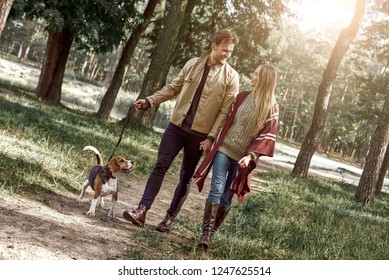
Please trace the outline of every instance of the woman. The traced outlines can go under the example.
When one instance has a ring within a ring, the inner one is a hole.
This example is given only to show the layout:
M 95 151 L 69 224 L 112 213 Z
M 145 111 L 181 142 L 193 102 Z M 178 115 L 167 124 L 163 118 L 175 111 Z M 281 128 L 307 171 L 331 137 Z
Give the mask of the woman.
M 238 201 L 242 203 L 245 195 L 250 191 L 250 184 L 252 173 L 256 166 L 260 156 L 273 157 L 278 125 L 278 107 L 274 93 L 277 77 L 277 70 L 271 65 L 265 64 L 258 67 L 251 77 L 251 86 L 254 90 L 240 92 L 237 96 L 230 113 L 211 149 L 194 175 L 195 180 L 201 192 L 206 177 L 212 166 L 212 174 L 211 187 L 205 205 L 203 223 L 203 231 L 199 246 L 205 250 L 210 246 L 213 235 L 228 214 L 234 193 L 238 195 Z

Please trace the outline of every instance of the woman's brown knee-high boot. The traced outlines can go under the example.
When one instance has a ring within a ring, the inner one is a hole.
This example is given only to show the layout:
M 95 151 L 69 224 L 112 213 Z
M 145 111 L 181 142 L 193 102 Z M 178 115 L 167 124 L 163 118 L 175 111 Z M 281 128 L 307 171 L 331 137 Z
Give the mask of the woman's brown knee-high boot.
M 225 218 L 228 214 L 230 210 L 230 208 L 226 210 L 220 207 L 219 206 L 218 211 L 216 217 L 216 219 L 214 229 L 214 233 L 218 229 L 224 220 Z
M 219 204 L 209 202 L 207 198 L 205 205 L 203 221 L 203 230 L 201 239 L 198 245 L 200 247 L 206 250 L 211 244 L 211 240 L 213 235 L 217 212 L 219 208 Z

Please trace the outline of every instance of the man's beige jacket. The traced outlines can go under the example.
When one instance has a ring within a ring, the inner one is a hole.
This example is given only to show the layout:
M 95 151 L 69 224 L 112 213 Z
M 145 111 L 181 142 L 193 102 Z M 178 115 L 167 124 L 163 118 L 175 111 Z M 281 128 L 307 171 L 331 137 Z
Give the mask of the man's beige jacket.
M 230 110 L 233 101 L 239 90 L 239 74 L 227 63 L 223 64 L 219 64 L 211 68 L 206 81 L 204 87 L 198 106 L 191 129 L 215 138 L 219 131 Z M 186 115 L 190 108 L 194 95 L 199 84 L 203 73 L 205 64 L 207 61 L 211 51 L 207 51 L 198 58 L 193 58 L 187 62 L 179 74 L 173 81 L 151 96 L 147 97 L 151 107 L 155 107 L 165 101 L 177 96 L 176 103 L 171 118 L 171 122 L 180 127 L 185 119 Z

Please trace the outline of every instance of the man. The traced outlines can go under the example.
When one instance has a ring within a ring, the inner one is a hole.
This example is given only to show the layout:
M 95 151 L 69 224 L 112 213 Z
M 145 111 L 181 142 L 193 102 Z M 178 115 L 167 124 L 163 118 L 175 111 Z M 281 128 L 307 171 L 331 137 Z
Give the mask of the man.
M 138 100 L 133 104 L 136 110 L 145 110 L 156 106 L 165 101 L 177 96 L 176 104 L 170 122 L 163 135 L 159 148 L 157 161 L 147 183 L 142 197 L 137 208 L 131 211 L 127 210 L 123 212 L 123 217 L 137 226 L 144 227 L 146 215 L 161 187 L 165 174 L 180 150 L 184 148 L 179 182 L 175 190 L 171 204 L 163 221 L 157 226 L 157 230 L 163 232 L 171 232 L 173 220 L 179 212 L 189 192 L 191 179 L 203 152 L 208 152 L 230 110 L 231 105 L 239 88 L 239 77 L 237 72 L 226 62 L 231 55 L 235 45 L 239 40 L 236 34 L 229 30 L 222 30 L 215 33 L 211 42 L 211 50 L 204 53 L 198 58 L 194 58 L 188 61 L 175 79 L 169 84 L 151 96 Z

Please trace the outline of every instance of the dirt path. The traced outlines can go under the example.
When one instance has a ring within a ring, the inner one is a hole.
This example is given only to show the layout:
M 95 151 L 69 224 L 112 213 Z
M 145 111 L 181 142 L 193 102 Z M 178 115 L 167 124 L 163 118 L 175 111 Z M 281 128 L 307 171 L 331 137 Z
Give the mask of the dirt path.
M 132 234 L 143 230 L 152 230 L 163 218 L 170 202 L 173 187 L 174 183 L 173 178 L 168 178 L 147 215 L 147 219 L 145 229 L 137 228 L 122 218 L 122 212 L 126 209 L 136 206 L 143 190 L 144 182 L 136 182 L 132 179 L 120 178 L 121 187 L 116 212 L 117 217 L 113 220 L 107 217 L 107 209 L 99 208 L 96 212 L 96 217 L 92 218 L 86 215 L 89 208 L 90 202 L 79 204 L 76 200 L 79 195 L 58 193 L 39 195 L 26 194 L 22 196 L 11 196 L 0 192 L 0 222 L 1 226 L 0 237 L 0 260 L 33 260 L 37 259 L 56 260 L 76 259 L 93 260 L 112 258 L 121 258 L 127 247 L 132 246 L 140 246 L 131 241 Z M 191 219 L 201 217 L 200 207 L 204 200 L 203 193 L 199 194 L 196 190 L 192 189 L 187 201 L 180 215 L 183 219 Z M 93 195 L 89 188 L 85 198 L 89 198 Z M 110 202 L 107 198 L 105 208 L 110 207 Z M 173 231 L 171 236 L 178 234 Z

